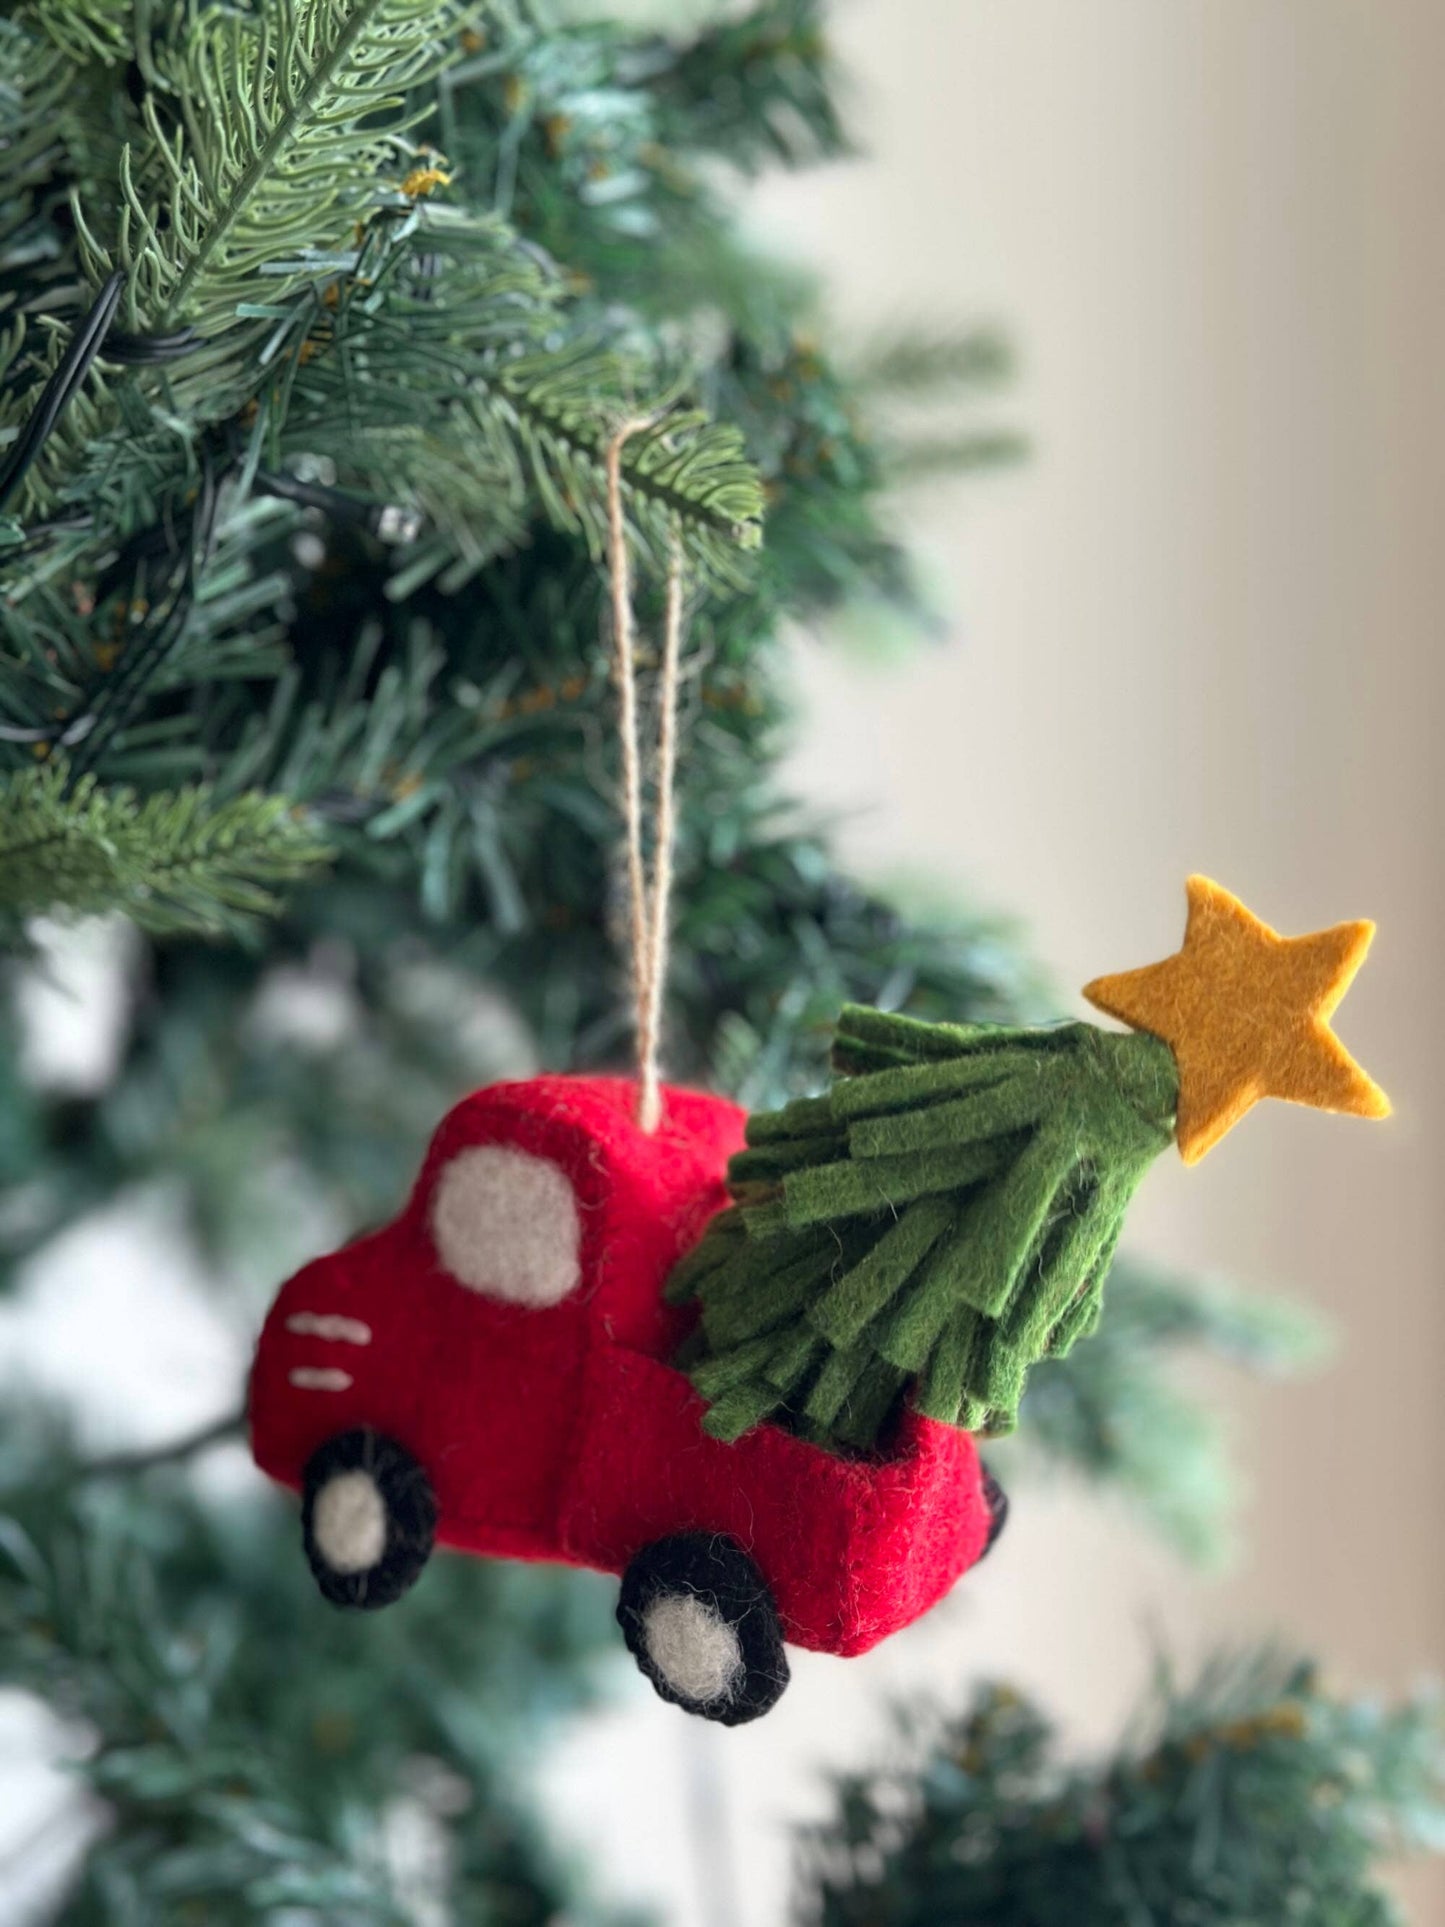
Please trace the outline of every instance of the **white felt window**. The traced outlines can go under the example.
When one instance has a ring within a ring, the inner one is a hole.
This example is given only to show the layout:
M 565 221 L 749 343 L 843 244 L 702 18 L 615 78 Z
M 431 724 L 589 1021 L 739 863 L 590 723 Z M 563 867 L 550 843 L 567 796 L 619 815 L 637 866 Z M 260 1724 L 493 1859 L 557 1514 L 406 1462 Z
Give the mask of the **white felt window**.
M 458 1282 L 489 1297 L 534 1308 L 556 1305 L 580 1282 L 580 1221 L 572 1185 L 557 1164 L 507 1146 L 483 1145 L 461 1150 L 440 1173 L 432 1201 L 431 1228 L 440 1262 Z

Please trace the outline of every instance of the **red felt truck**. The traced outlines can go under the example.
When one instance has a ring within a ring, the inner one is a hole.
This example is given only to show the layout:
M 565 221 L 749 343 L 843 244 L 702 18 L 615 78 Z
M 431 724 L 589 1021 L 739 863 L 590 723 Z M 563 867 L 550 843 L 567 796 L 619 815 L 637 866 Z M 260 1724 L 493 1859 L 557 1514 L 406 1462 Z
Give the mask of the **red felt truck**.
M 411 1198 L 395 1222 L 302 1269 L 279 1292 L 259 1341 L 249 1397 L 253 1452 L 264 1471 L 302 1492 L 305 1549 L 324 1595 L 341 1606 L 387 1605 L 415 1580 L 436 1542 L 478 1554 L 576 1563 L 623 1577 L 619 1619 L 637 1660 L 664 1698 L 730 1724 L 767 1711 L 788 1681 L 783 1641 L 836 1654 L 858 1654 L 927 1611 L 987 1549 L 1002 1522 L 1003 1502 L 967 1434 L 904 1410 L 885 1456 L 845 1459 L 767 1423 L 729 1444 L 702 1431 L 703 1402 L 671 1360 L 695 1313 L 664 1302 L 667 1274 L 725 1202 L 726 1160 L 742 1145 L 744 1113 L 720 1098 L 668 1089 L 660 1129 L 648 1136 L 632 1121 L 635 1087 L 622 1079 L 547 1077 L 490 1087 L 460 1102 L 438 1128 Z

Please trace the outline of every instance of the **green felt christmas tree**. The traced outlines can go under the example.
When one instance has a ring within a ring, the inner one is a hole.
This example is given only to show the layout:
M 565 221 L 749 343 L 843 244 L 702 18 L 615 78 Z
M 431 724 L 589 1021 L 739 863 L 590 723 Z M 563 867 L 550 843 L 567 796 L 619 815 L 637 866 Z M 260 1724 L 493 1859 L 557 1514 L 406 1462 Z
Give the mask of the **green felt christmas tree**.
M 705 1428 L 729 1440 L 776 1413 L 820 1444 L 865 1450 L 878 1444 L 905 1391 L 922 1414 L 977 1432 L 1012 1431 L 1031 1365 L 1064 1356 L 1099 1323 L 1103 1290 L 1130 1201 L 1151 1162 L 1175 1140 L 1186 1162 L 1195 1162 L 1264 1095 L 1361 1115 L 1387 1116 L 1389 1102 L 1331 1031 L 1328 1020 L 1368 950 L 1374 926 L 1353 922 L 1300 938 L 1281 938 L 1216 883 L 1193 877 L 1184 947 L 1164 963 L 1094 981 L 1085 994 L 1139 1028 L 1125 1035 L 1078 1023 L 1045 1028 L 942 1025 L 850 1006 L 839 1017 L 830 1091 L 748 1120 L 748 1147 L 729 1166 L 733 1207 L 716 1218 L 669 1282 L 674 1302 L 700 1301 L 700 1319 L 680 1358 L 709 1404 Z
M 906 1384 L 915 1383 L 918 1410 L 971 1431 L 1012 1431 L 1028 1366 L 1047 1353 L 1061 1355 L 1093 1328 L 1127 1206 L 1151 1161 L 1172 1142 L 1179 1091 L 1174 1059 L 1164 1042 L 1144 1034 L 1117 1036 L 1077 1023 L 1051 1030 L 935 1025 L 850 1006 L 839 1018 L 832 1091 L 750 1120 L 748 1145 L 729 1170 L 735 1203 L 673 1277 L 673 1297 L 700 1296 L 707 1358 L 692 1367 L 714 1434 L 732 1438 L 780 1408 L 795 1414 L 807 1436 L 862 1448 L 874 1443 Z

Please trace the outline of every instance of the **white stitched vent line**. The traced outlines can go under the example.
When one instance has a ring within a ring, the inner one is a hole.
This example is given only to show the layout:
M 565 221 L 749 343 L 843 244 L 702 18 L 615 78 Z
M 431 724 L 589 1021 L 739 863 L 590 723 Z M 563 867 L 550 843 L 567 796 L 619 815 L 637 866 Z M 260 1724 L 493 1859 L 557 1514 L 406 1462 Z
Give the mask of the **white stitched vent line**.
M 372 1336 L 371 1328 L 360 1320 L 337 1314 L 324 1314 L 302 1311 L 288 1317 L 285 1322 L 287 1330 L 298 1335 L 313 1336 L 326 1340 L 362 1345 L 370 1344 Z
M 351 1375 L 340 1369 L 300 1367 L 291 1370 L 288 1375 L 290 1383 L 299 1389 L 340 1392 L 349 1388 L 353 1382 Z

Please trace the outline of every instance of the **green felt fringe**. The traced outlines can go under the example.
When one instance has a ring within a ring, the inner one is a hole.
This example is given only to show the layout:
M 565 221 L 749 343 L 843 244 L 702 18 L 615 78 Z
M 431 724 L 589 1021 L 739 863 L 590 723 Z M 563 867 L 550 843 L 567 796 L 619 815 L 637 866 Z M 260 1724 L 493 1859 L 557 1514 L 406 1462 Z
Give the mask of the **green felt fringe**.
M 668 1281 L 670 1301 L 700 1303 L 700 1321 L 680 1361 L 709 1405 L 704 1428 L 726 1440 L 776 1416 L 819 1443 L 845 1451 L 871 1448 L 910 1382 L 920 1411 L 973 1432 L 1012 1431 L 1028 1367 L 1047 1353 L 1062 1353 L 1093 1327 L 1127 1206 L 1150 1163 L 1173 1139 L 1178 1088 L 1173 1053 L 1155 1037 L 1071 1023 L 1047 1029 L 938 1025 L 849 1005 L 840 1016 L 832 1063 L 840 1075 L 828 1094 L 749 1119 L 746 1148 L 730 1164 L 731 1207 L 718 1216 Z

